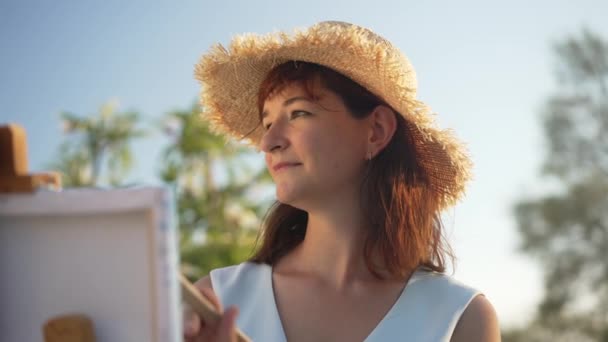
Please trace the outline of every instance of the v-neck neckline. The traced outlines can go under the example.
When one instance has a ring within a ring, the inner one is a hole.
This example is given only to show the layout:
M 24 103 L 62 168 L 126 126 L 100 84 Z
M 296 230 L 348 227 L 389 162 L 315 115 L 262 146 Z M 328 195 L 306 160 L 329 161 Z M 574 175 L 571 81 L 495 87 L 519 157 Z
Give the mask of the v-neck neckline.
M 413 280 L 418 277 L 418 276 L 421 271 L 420 269 L 415 269 L 408 278 L 402 288 L 397 298 L 394 302 L 391 307 L 377 324 L 364 339 L 363 342 L 369 342 L 381 327 L 385 321 L 392 317 L 396 309 L 404 299 L 407 287 L 412 284 Z M 279 311 L 276 299 L 273 277 L 273 265 L 266 265 L 268 270 L 267 275 L 270 286 L 268 288 L 270 292 L 269 297 L 271 298 L 272 312 L 277 326 L 280 331 L 278 333 L 282 342 L 287 342 L 287 339 Z

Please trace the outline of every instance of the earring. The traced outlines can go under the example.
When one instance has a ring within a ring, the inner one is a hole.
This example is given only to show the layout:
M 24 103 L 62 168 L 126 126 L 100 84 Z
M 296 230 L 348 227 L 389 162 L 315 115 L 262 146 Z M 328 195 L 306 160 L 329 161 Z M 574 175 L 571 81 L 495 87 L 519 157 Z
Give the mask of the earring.
M 372 153 L 370 150 L 368 153 L 367 160 L 370 161 L 371 161 L 372 157 Z

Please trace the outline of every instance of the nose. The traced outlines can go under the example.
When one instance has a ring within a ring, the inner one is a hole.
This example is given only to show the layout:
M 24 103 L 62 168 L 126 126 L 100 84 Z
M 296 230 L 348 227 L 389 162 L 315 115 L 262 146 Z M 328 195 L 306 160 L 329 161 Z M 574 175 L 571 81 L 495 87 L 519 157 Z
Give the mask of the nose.
M 265 131 L 260 141 L 260 148 L 263 152 L 268 153 L 274 152 L 278 150 L 283 150 L 289 146 L 289 141 L 285 135 L 285 129 L 281 122 L 276 122 L 270 126 L 268 130 Z

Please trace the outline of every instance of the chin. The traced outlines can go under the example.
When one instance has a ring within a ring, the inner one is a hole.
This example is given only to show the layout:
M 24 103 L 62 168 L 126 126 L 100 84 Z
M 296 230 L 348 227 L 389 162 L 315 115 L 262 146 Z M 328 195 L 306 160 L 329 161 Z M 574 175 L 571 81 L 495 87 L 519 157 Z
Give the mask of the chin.
M 302 198 L 303 197 L 301 193 L 297 191 L 293 191 L 295 189 L 290 189 L 291 191 L 286 191 L 282 190 L 277 187 L 276 195 L 277 201 L 281 202 L 280 203 L 289 205 L 296 208 L 300 208 L 302 207 L 298 204 L 301 204 Z
M 276 193 L 276 199 L 281 203 L 291 205 L 293 206 L 294 199 L 292 195 L 291 197 L 290 194 L 286 194 L 278 191 Z

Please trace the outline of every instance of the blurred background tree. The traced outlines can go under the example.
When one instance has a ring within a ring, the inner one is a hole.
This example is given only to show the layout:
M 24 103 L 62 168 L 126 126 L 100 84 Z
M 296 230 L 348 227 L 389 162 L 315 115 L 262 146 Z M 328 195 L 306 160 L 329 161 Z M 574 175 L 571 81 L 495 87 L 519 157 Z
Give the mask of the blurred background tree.
M 176 207 L 180 234 L 180 249 L 183 272 L 192 279 L 196 279 L 208 273 L 211 269 L 241 262 L 252 255 L 261 218 L 270 203 L 268 199 L 271 178 L 253 150 L 212 132 L 203 119 L 198 105 L 193 105 L 190 109 L 168 113 L 162 120 L 162 129 L 171 141 L 160 157 L 160 179 L 174 189 L 177 201 Z M 107 103 L 101 107 L 98 114 L 84 117 L 69 113 L 62 113 L 64 131 L 68 137 L 60 146 L 58 156 L 49 168 L 62 172 L 64 187 L 78 187 L 97 186 L 104 182 L 114 187 L 121 185 L 134 162 L 130 147 L 131 141 L 146 134 L 140 127 L 140 118 L 137 112 L 117 113 L 115 103 Z
M 556 45 L 558 90 L 547 101 L 542 113 L 547 151 L 541 175 L 555 184 L 555 189 L 543 197 L 522 199 L 513 207 L 522 240 L 521 250 L 538 259 L 544 271 L 545 295 L 538 309 L 536 318 L 530 326 L 516 331 L 505 332 L 503 339 L 507 341 L 608 341 L 608 87 L 608 43 L 585 29 L 580 36 L 568 38 Z
M 270 203 L 264 199 L 268 192 L 270 181 L 270 176 L 252 150 L 212 132 L 206 121 L 202 120 L 199 105 L 193 105 L 190 109 L 168 113 L 163 121 L 163 130 L 172 142 L 165 150 L 161 160 L 160 178 L 174 188 L 177 199 L 177 208 L 180 232 L 180 247 L 183 272 L 192 279 L 200 278 L 214 268 L 235 264 L 243 261 L 252 254 L 261 217 Z
M 97 186 L 104 183 L 114 186 L 120 185 L 134 164 L 130 144 L 135 139 L 143 136 L 145 132 L 138 127 L 139 116 L 138 112 L 116 112 L 117 103 L 109 102 L 102 106 L 97 114 L 85 117 L 66 112 L 62 113 L 63 131 L 69 137 L 60 146 L 58 156 L 49 168 L 62 173 L 62 181 L 65 187 Z

